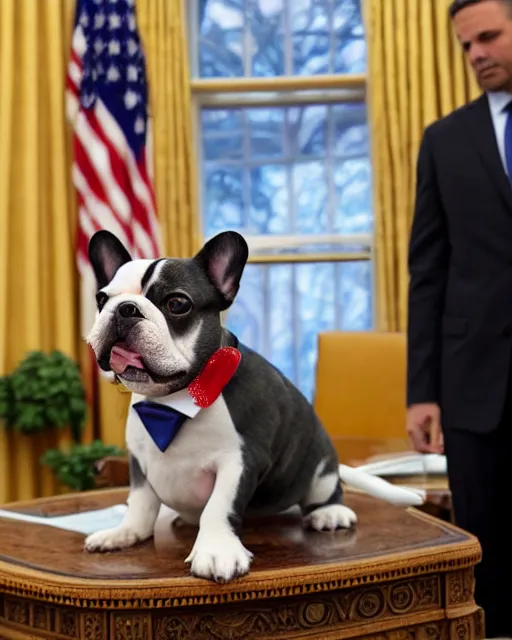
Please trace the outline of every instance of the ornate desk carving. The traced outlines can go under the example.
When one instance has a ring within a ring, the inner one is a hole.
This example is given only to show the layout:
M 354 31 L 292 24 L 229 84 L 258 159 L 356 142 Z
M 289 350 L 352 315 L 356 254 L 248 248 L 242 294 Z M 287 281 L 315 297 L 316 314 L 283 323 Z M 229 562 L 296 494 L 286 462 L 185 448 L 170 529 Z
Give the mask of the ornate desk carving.
M 451 525 L 414 510 L 405 511 L 363 495 L 347 493 L 347 503 L 359 513 L 357 530 L 322 534 L 303 531 L 296 513 L 247 522 L 242 539 L 256 555 L 250 575 L 224 586 L 189 577 L 184 560 L 197 532 L 193 528 L 173 526 L 170 520 L 161 519 L 154 539 L 132 549 L 108 554 L 86 554 L 82 549 L 83 535 L 49 527 L 0 518 L 0 638 L 11 639 L 168 640 L 318 639 L 361 638 L 376 640 L 479 640 L 484 638 L 483 614 L 473 601 L 473 567 L 480 558 L 478 541 Z M 114 489 L 8 505 L 12 509 L 38 514 L 55 515 L 104 507 L 124 501 L 127 490 Z

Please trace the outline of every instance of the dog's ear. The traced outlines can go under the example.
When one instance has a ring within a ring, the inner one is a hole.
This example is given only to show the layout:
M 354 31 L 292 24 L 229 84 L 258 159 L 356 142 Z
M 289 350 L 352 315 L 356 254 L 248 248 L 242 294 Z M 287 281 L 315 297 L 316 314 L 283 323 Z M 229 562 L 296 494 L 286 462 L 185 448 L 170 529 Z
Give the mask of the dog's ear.
M 98 289 L 105 287 L 113 278 L 118 269 L 124 264 L 131 261 L 132 259 L 126 248 L 115 235 L 106 230 L 100 230 L 93 235 L 89 241 L 88 252 L 89 258 L 93 268 L 97 282 Z
M 222 310 L 227 309 L 232 303 L 239 289 L 240 281 L 248 256 L 248 247 L 246 241 L 239 233 L 229 231 L 221 233 L 209 240 L 195 257 L 209 278 L 221 295 L 223 300 Z

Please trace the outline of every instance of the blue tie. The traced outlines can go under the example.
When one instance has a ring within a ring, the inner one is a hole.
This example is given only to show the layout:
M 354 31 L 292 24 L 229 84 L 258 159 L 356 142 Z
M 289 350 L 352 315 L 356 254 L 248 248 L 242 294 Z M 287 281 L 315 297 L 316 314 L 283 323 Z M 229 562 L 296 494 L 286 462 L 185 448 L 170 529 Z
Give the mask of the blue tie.
M 183 424 L 189 417 L 175 409 L 162 404 L 146 401 L 141 401 L 133 405 L 133 406 L 151 437 L 160 450 L 164 452 L 177 434 Z
M 505 145 L 504 144 L 505 150 L 506 167 L 508 175 L 510 181 L 512 181 L 512 101 L 504 108 L 507 113 L 507 119 L 506 123 L 504 139 Z

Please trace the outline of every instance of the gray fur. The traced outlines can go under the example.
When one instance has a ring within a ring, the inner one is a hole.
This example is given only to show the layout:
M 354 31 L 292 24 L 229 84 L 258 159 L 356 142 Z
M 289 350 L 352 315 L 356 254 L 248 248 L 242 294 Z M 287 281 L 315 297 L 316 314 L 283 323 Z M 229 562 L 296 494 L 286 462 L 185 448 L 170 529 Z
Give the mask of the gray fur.
M 143 486 L 146 481 L 146 476 L 142 470 L 137 458 L 131 453 L 129 457 L 129 461 L 130 483 L 132 488 L 136 489 Z
M 297 505 L 308 507 L 302 502 L 308 490 L 314 473 L 321 461 L 326 461 L 325 473 L 338 471 L 338 463 L 336 451 L 309 402 L 283 374 L 257 353 L 241 343 L 230 333 L 225 330 L 223 344 L 229 346 L 235 346 L 243 353 L 238 371 L 224 390 L 223 394 L 234 424 L 244 441 L 244 473 L 236 501 L 236 510 L 233 516 L 234 521 L 242 519 L 243 515 L 262 516 L 273 514 Z M 342 488 L 339 480 L 336 490 L 337 503 L 342 504 Z

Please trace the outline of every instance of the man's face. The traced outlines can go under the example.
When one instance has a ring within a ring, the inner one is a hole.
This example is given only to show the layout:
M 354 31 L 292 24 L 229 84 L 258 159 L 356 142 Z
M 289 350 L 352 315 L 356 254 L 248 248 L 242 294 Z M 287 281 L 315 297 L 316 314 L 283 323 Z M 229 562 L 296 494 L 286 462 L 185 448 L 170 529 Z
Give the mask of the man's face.
M 453 19 L 455 31 L 469 62 L 474 69 L 477 82 L 482 89 L 488 91 L 512 90 L 512 7 L 499 0 L 487 0 L 483 2 L 468 6 L 457 13 Z

